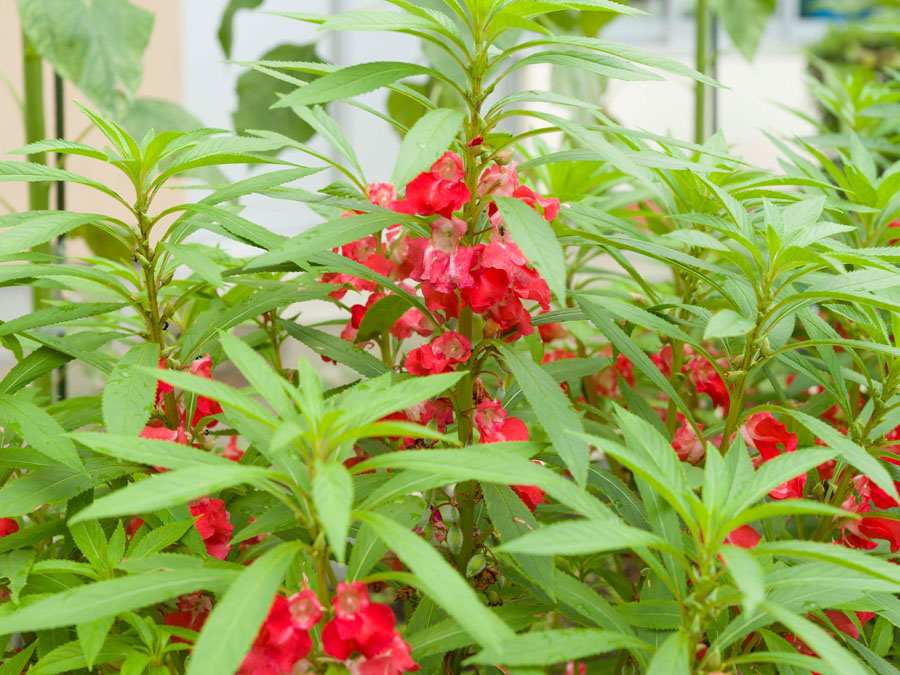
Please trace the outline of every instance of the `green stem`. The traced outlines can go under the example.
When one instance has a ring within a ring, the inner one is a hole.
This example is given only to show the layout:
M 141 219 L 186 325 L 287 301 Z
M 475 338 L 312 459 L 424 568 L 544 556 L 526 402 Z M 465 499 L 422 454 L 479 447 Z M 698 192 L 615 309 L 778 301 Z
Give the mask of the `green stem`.
M 43 88 L 43 62 L 31 41 L 23 32 L 24 116 L 25 141 L 28 145 L 46 138 Z M 50 182 L 28 182 L 29 210 L 49 210 Z M 34 311 L 47 306 L 51 296 L 50 289 L 32 285 L 32 298 Z M 41 398 L 52 399 L 52 374 L 48 373 L 35 380 L 35 386 Z M 51 254 L 52 245 L 48 242 L 34 247 L 33 252 L 43 254 Z M 28 161 L 46 165 L 46 154 L 28 155 Z
M 695 46 L 696 70 L 703 74 L 707 74 L 709 55 L 710 12 L 707 0 L 697 0 L 696 15 L 696 42 Z M 694 136 L 696 144 L 701 144 L 706 141 L 707 85 L 699 81 L 695 85 L 695 129 Z

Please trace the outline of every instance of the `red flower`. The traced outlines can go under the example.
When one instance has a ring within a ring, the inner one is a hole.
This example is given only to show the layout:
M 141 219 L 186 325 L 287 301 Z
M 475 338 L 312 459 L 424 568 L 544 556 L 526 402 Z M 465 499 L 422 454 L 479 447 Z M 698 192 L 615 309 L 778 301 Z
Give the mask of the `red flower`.
M 307 629 L 300 628 L 292 613 L 290 601 L 282 595 L 276 595 L 268 614 L 249 652 L 241 664 L 238 675 L 285 675 L 290 673 L 295 664 L 309 654 L 314 646 Z
M 240 449 L 237 444 L 237 436 L 231 436 L 229 442 L 223 450 L 223 456 L 235 462 L 239 462 L 244 454 L 244 450 Z
M 369 199 L 371 203 L 386 208 L 390 208 L 391 203 L 397 200 L 397 195 L 393 184 L 385 182 L 375 182 L 368 186 Z
M 218 402 L 204 396 L 198 396 L 194 413 L 191 424 L 192 427 L 196 427 L 199 422 L 204 418 L 222 413 L 222 408 Z M 193 361 L 190 366 L 190 374 L 207 379 L 212 379 L 212 362 L 209 353 Z M 209 428 L 213 427 L 219 422 L 216 420 L 211 420 L 204 427 Z
M 780 423 L 768 412 L 753 414 L 741 429 L 741 433 L 748 445 L 757 450 L 765 462 L 784 452 L 794 452 L 797 447 L 797 436 L 787 431 L 785 425 Z
M 851 479 L 858 494 L 864 499 L 873 504 L 876 508 L 883 509 L 893 508 L 899 505 L 897 501 L 874 483 L 868 476 L 858 475 Z
M 321 636 L 323 648 L 327 654 L 340 660 L 347 660 L 353 653 L 357 652 L 368 658 L 378 656 L 390 649 L 396 635 L 394 615 L 389 606 L 371 602 L 365 584 L 357 581 L 349 584 L 345 582 L 338 583 L 337 595 L 333 598 L 335 617 L 324 628 Z
M 539 504 L 547 501 L 545 497 L 545 491 L 534 485 L 510 485 L 510 487 L 526 506 L 533 514 Z
M 163 403 L 164 395 L 168 393 L 172 393 L 174 390 L 173 386 L 160 380 L 157 380 L 157 387 L 155 397 L 155 405 L 159 406 Z M 165 371 L 166 362 L 166 358 L 159 358 L 159 368 Z
M 703 443 L 698 437 L 694 429 L 687 421 L 683 414 L 679 413 L 677 418 L 681 425 L 675 432 L 672 445 L 680 461 L 689 463 L 695 465 L 699 463 L 705 455 L 705 449 Z M 702 425 L 698 425 L 698 429 L 702 430 Z
M 321 605 L 316 595 L 312 590 L 307 588 L 302 590 L 289 598 L 289 607 L 293 620 L 294 626 L 298 629 L 307 631 L 311 629 L 318 623 L 321 618 L 323 613 Z
M 742 525 L 728 534 L 725 539 L 726 543 L 745 549 L 752 549 L 757 545 L 761 539 L 761 535 L 752 527 L 748 525 Z
M 448 218 L 471 198 L 471 193 L 464 181 L 465 175 L 461 158 L 449 150 L 433 164 L 430 171 L 421 173 L 406 186 L 406 201 L 414 211 L 420 215 L 440 214 Z
M 141 526 L 143 526 L 144 522 L 140 517 L 133 517 L 125 527 L 126 535 L 130 538 L 134 536 L 134 535 Z
M 471 343 L 465 336 L 453 331 L 448 331 L 432 341 L 431 343 L 410 351 L 405 361 L 405 368 L 412 374 L 421 376 L 438 374 L 450 371 L 454 365 L 465 361 L 469 358 Z
M 880 539 L 888 542 L 892 553 L 900 552 L 900 520 L 895 520 L 891 518 L 865 515 L 861 518 L 848 521 L 841 525 L 842 534 L 841 543 L 847 547 L 869 550 L 878 546 L 872 539 Z M 849 495 L 842 505 L 842 509 L 859 514 L 868 514 L 871 508 L 867 501 L 858 502 L 854 495 Z
M 421 668 L 410 657 L 410 647 L 399 635 L 395 633 L 392 641 L 385 651 L 372 658 L 360 657 L 349 662 L 349 670 L 351 675 L 398 675 L 403 671 L 414 672 Z
M 517 163 L 513 162 L 504 167 L 496 163 L 484 171 L 479 179 L 478 185 L 476 191 L 478 197 L 483 197 L 488 194 L 501 196 L 512 197 L 516 189 L 519 185 L 519 178 L 517 170 Z
M 233 531 L 233 526 L 229 521 L 230 513 L 226 510 L 224 501 L 220 499 L 211 499 L 207 497 L 203 497 L 190 506 L 190 511 L 193 516 L 199 516 L 195 522 L 195 526 L 203 539 L 209 555 L 224 560 L 231 549 L 230 542 Z
M 198 592 L 189 595 L 180 597 L 177 604 L 179 610 L 165 614 L 164 624 L 168 626 L 175 626 L 199 632 L 202 628 L 212 609 L 212 600 Z M 188 640 L 172 635 L 171 641 L 192 644 Z
M 480 443 L 487 443 L 518 441 L 529 441 L 529 433 L 526 425 L 520 419 L 513 417 L 508 417 L 508 413 L 502 406 L 499 400 L 487 399 L 478 404 L 474 419 L 475 425 L 480 434 Z
M 5 517 L 0 519 L 0 538 L 2 538 L 15 533 L 19 531 L 20 527 L 17 521 L 11 518 Z
M 548 222 L 552 222 L 558 214 L 560 207 L 560 203 L 558 199 L 552 197 L 548 198 L 542 197 L 526 186 L 520 186 L 514 191 L 512 196 L 519 199 L 533 208 L 540 205 L 544 217 Z
M 709 395 L 715 407 L 722 406 L 727 411 L 730 404 L 730 399 L 725 384 L 712 364 L 706 359 L 701 357 L 691 358 L 687 365 L 690 371 L 690 377 L 698 393 Z

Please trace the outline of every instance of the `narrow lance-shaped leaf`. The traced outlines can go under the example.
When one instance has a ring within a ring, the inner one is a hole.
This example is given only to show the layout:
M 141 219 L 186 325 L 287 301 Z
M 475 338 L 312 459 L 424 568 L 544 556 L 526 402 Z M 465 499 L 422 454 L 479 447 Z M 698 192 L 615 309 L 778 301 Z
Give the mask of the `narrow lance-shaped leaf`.
M 461 112 L 445 108 L 441 108 L 427 113 L 418 120 L 407 133 L 402 141 L 391 180 L 396 187 L 404 186 L 421 172 L 426 170 L 450 147 L 460 130 L 465 115 Z
M 108 431 L 113 434 L 138 435 L 149 417 L 153 407 L 156 388 L 156 378 L 146 371 L 158 364 L 158 346 L 152 343 L 143 343 L 134 346 L 125 354 L 110 374 L 102 393 L 102 406 L 104 422 Z
M 83 464 L 70 440 L 63 437 L 64 429 L 54 418 L 43 409 L 25 399 L 4 394 L 0 396 L 0 426 L 11 426 L 16 429 L 29 445 L 46 456 L 68 467 L 83 471 Z
M 313 481 L 312 495 L 318 518 L 323 526 L 330 545 L 339 563 L 343 563 L 345 558 L 347 531 L 350 524 L 350 516 L 353 500 L 353 482 L 346 468 L 339 462 L 318 463 Z
M 503 218 L 504 224 L 509 230 L 515 242 L 523 253 L 534 265 L 547 282 L 552 292 L 560 302 L 564 303 L 567 296 L 566 287 L 566 265 L 562 247 L 555 235 L 552 226 L 533 209 L 520 200 L 508 197 L 495 197 L 495 201 Z
M 569 432 L 581 432 L 583 428 L 581 420 L 570 404 L 557 383 L 525 354 L 509 347 L 502 345 L 504 358 L 514 375 L 525 396 L 558 452 L 578 484 L 584 486 L 587 476 L 589 449 L 584 439 Z
M 187 673 L 191 675 L 217 675 L 234 672 L 251 646 L 256 635 L 267 614 L 287 570 L 299 549 L 297 543 L 284 543 L 265 553 L 242 572 L 217 604 L 207 620 L 193 650 Z

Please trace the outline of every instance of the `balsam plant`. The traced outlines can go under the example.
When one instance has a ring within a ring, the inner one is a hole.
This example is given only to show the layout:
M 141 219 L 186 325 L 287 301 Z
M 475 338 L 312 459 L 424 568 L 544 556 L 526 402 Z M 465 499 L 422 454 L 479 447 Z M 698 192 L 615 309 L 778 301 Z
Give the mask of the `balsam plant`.
M 549 63 L 631 80 L 660 78 L 659 70 L 713 84 L 687 67 L 601 39 L 553 35 L 540 17 L 554 11 L 639 13 L 610 1 L 445 0 L 430 7 L 394 0 L 391 8 L 327 16 L 290 14 L 326 30 L 399 32 L 427 40 L 454 65 L 445 70 L 397 61 L 342 67 L 316 63 L 259 63 L 255 68 L 297 85 L 278 102 L 331 143 L 340 160 L 266 129 L 235 137 L 213 130 L 152 133 L 137 142 L 115 123 L 85 110 L 111 144 L 103 149 L 51 140 L 21 150 L 81 153 L 125 172 L 135 192 L 124 196 L 89 178 L 25 162 L 0 162 L 2 180 L 75 181 L 105 193 L 117 209 L 108 215 L 41 211 L 0 218 L 1 283 L 50 285 L 78 297 L 0 325 L 0 336 L 20 360 L 0 384 L 3 486 L 0 490 L 0 635 L 9 636 L 0 673 L 120 672 L 125 673 L 502 673 L 888 673 L 896 671 L 898 614 L 900 362 L 897 255 L 888 238 L 899 205 L 893 167 L 852 137 L 839 161 L 809 143 L 785 150 L 784 174 L 774 175 L 732 157 L 720 135 L 701 146 L 614 125 L 595 104 L 550 92 L 497 90 L 518 68 Z M 341 102 L 367 109 L 404 135 L 392 176 L 372 177 L 324 106 Z M 152 198 L 174 178 L 196 167 L 237 162 L 281 165 L 188 203 L 156 212 Z M 326 220 L 295 237 L 283 237 L 243 217 L 235 200 L 253 192 L 306 205 Z M 27 251 L 81 224 L 101 229 L 132 251 L 132 259 L 61 261 Z M 101 394 L 53 402 L 42 399 L 29 383 L 70 360 L 104 376 Z M 428 109 L 411 127 L 353 99 L 381 86 Z M 466 110 L 440 108 L 403 80 L 426 75 L 457 92 Z M 244 260 L 188 240 L 200 228 L 257 248 Z M 340 334 L 306 320 L 309 301 L 328 302 L 345 313 Z M 328 167 L 341 178 L 314 192 L 293 184 Z M 281 359 L 287 340 L 310 347 L 316 363 Z M 579 108 L 594 121 L 584 125 L 534 103 Z M 311 168 L 271 158 L 283 146 L 306 153 Z M 327 390 L 318 372 L 340 366 L 352 376 Z M 65 324 L 63 338 L 39 329 Z M 309 84 L 284 73 L 318 74 Z

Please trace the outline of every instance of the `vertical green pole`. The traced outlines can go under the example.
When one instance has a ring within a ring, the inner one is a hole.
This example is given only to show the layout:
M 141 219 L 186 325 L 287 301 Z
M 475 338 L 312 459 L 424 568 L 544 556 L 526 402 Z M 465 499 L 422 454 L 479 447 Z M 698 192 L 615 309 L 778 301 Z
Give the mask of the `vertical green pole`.
M 708 74 L 709 62 L 709 49 L 710 15 L 708 0 L 697 0 L 696 15 L 696 45 L 695 49 L 696 61 L 696 70 L 703 74 Z M 707 85 L 698 81 L 695 85 L 695 122 L 694 139 L 696 144 L 701 144 L 706 140 L 707 126 Z
M 46 138 L 44 112 L 43 81 L 43 61 L 27 36 L 23 31 L 24 98 L 25 143 L 32 143 Z M 28 182 L 29 210 L 49 210 L 50 182 Z M 32 287 L 33 311 L 46 306 L 50 297 L 50 289 L 37 287 Z M 35 385 L 41 396 L 48 399 L 52 399 L 52 375 L 48 374 L 36 380 Z M 46 154 L 28 155 L 29 161 L 46 165 Z M 47 243 L 34 247 L 33 252 L 50 254 L 52 245 Z

